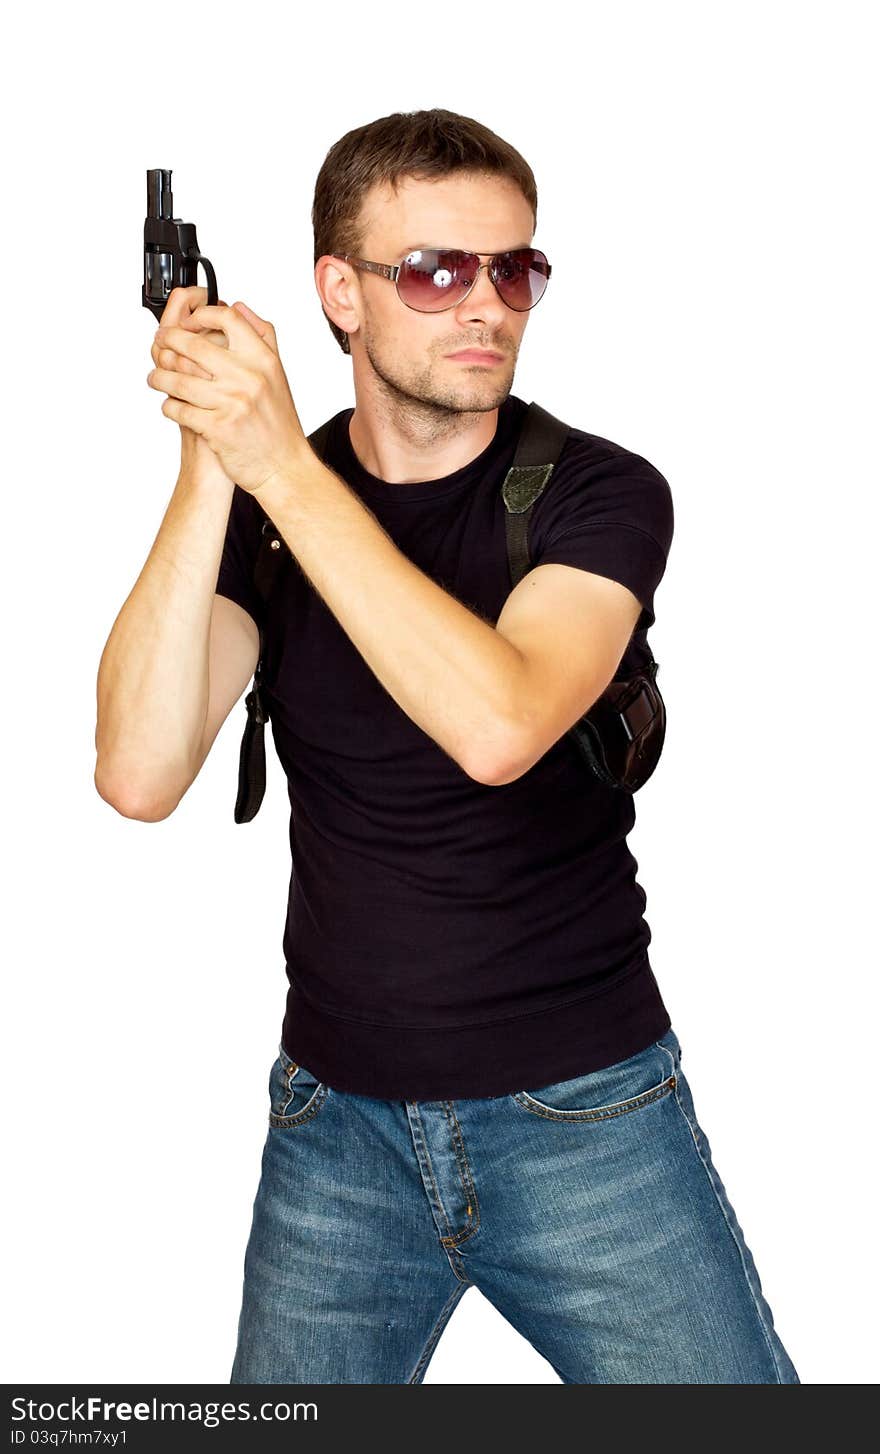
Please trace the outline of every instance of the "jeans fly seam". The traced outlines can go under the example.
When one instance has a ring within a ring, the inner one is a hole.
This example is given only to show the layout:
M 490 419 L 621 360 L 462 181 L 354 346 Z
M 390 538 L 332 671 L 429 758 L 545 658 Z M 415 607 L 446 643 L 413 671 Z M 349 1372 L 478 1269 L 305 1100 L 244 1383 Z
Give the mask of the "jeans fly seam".
M 428 1145 L 419 1111 L 417 1102 L 412 1102 L 412 1108 L 418 1124 L 423 1153 L 432 1186 L 440 1212 L 449 1229 L 450 1221 L 443 1202 L 435 1175 Z M 447 1240 L 441 1237 L 441 1241 Z
M 453 1148 L 461 1184 L 469 1207 L 472 1199 L 476 1215 L 474 1221 L 474 1225 L 444 1239 L 444 1243 L 455 1245 L 474 1235 L 480 1224 L 479 1208 L 472 1174 L 468 1162 L 460 1126 L 452 1102 L 448 1101 L 444 1103 L 444 1112 L 450 1125 Z

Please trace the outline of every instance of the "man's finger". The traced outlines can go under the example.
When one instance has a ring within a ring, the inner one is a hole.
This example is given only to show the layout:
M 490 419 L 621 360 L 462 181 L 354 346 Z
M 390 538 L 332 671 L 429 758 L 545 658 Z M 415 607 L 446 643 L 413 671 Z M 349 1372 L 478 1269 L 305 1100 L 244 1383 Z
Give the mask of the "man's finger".
M 206 334 L 180 327 L 162 327 L 158 331 L 154 343 L 160 353 L 165 350 L 172 350 L 179 356 L 201 366 L 211 378 L 216 378 L 222 371 L 228 378 L 231 372 L 237 376 L 243 372 L 247 372 L 247 366 L 240 353 L 236 360 L 227 347 L 210 342 Z M 221 312 L 220 308 L 208 311 Z
M 174 325 L 179 323 L 190 314 L 193 309 L 199 306 L 207 300 L 207 288 L 196 285 L 188 287 L 178 287 L 173 289 L 166 303 L 160 322 L 162 324 Z
M 232 346 L 239 352 L 253 355 L 255 345 L 262 343 L 260 335 L 237 309 L 226 306 L 214 306 L 205 304 L 196 308 L 190 316 L 204 328 L 212 327 L 224 333 Z
M 148 384 L 155 389 L 205 410 L 216 409 L 216 398 L 213 392 L 205 389 L 205 381 L 190 375 L 185 375 L 180 372 L 157 367 L 147 377 Z
M 268 320 L 263 319 L 241 301 L 237 301 L 234 307 L 251 325 L 255 331 L 271 349 L 277 357 L 278 353 L 277 340 L 274 327 Z
M 172 349 L 154 342 L 151 348 L 151 356 L 156 366 L 207 379 L 212 376 L 198 364 Z M 212 335 L 217 339 L 221 335 Z
M 197 323 L 192 322 L 194 309 L 185 313 L 179 321 L 180 326 L 184 326 L 195 332 L 204 332 Z M 211 330 L 204 335 L 208 337 L 213 341 L 218 341 L 221 336 L 216 330 Z M 222 307 L 229 306 L 221 299 L 217 306 Z M 202 306 L 199 302 L 195 307 Z

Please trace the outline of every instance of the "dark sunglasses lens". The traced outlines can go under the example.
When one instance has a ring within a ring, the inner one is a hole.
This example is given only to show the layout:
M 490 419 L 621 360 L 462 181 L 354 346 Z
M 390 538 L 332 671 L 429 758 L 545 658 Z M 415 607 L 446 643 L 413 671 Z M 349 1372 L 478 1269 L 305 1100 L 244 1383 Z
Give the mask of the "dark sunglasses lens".
M 467 252 L 439 249 L 423 249 L 411 252 L 401 263 L 397 281 L 399 296 L 410 307 L 424 312 L 440 311 L 456 305 L 464 296 L 474 281 L 479 260 Z
M 536 249 L 522 249 L 499 255 L 495 260 L 493 273 L 495 284 L 507 305 L 516 311 L 526 311 L 535 305 L 543 295 L 549 278 L 549 263 L 544 253 Z

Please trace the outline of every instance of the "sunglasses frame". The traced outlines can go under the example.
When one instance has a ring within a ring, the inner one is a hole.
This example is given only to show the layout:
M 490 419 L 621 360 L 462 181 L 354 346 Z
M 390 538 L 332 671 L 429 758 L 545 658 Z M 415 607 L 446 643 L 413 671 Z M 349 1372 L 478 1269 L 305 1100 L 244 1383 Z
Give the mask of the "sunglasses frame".
M 538 299 L 527 309 L 516 309 L 504 298 L 493 275 L 493 266 L 497 260 L 522 251 L 539 251 L 547 262 L 546 279 L 550 278 L 552 267 L 541 249 L 523 248 L 511 248 L 495 254 L 480 254 L 457 248 L 422 245 L 408 251 L 400 263 L 392 265 L 374 262 L 347 254 L 332 254 L 350 263 L 357 269 L 374 273 L 394 282 L 400 301 L 411 310 L 426 314 L 442 312 L 458 306 L 465 300 L 476 284 L 481 270 L 486 267 L 493 285 L 506 306 L 517 312 L 529 312 L 543 298 L 546 287 Z M 429 250 L 439 252 L 458 252 L 478 259 L 479 263 L 474 279 L 459 300 L 436 309 L 418 309 L 401 296 L 398 284 L 398 278 L 403 264 L 412 253 L 421 250 Z

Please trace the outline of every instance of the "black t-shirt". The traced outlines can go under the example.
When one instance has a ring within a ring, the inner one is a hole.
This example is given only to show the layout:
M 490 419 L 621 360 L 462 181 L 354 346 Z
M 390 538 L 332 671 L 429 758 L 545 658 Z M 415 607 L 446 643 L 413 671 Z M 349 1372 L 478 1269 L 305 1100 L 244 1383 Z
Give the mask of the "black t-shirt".
M 263 516 L 253 496 L 235 487 L 216 590 L 242 605 L 265 629 L 263 672 L 274 744 L 288 781 L 292 868 L 283 945 L 289 987 L 281 1037 L 288 1054 L 333 1088 L 369 1096 L 418 1100 L 499 1095 L 575 1076 L 634 1055 L 671 1024 L 649 963 L 646 900 L 626 838 L 636 819 L 633 795 L 604 786 L 590 771 L 566 733 L 525 774 L 508 784 L 491 786 L 475 781 L 393 700 L 288 551 L 266 618 L 252 579 Z M 351 407 L 334 416 L 325 461 L 360 498 L 404 554 L 455 598 L 494 625 L 510 592 L 502 487 L 527 403 L 511 394 L 499 408 L 495 437 L 473 461 L 444 478 L 405 484 L 384 482 L 363 469 L 350 442 Z M 645 663 L 655 590 L 663 575 L 673 532 L 673 505 L 667 481 L 646 459 L 604 439 L 573 428 L 529 522 L 530 563 L 561 562 L 617 579 L 633 591 L 644 607 L 618 673 Z

